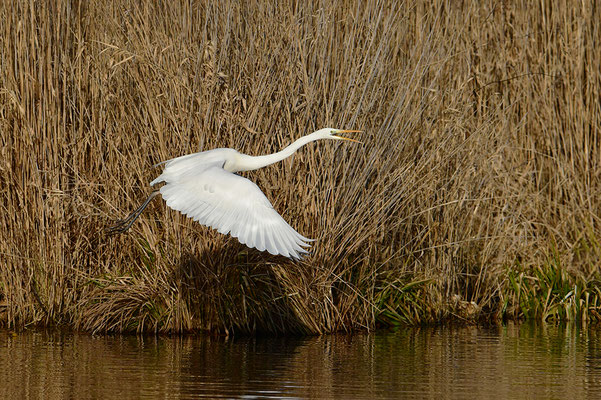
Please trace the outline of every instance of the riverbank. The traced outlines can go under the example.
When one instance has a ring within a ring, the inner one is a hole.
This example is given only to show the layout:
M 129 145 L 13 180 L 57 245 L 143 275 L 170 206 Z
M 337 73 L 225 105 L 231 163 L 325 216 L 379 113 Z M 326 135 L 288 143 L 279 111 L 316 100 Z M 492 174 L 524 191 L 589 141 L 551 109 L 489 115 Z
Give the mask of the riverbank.
M 601 11 L 585 4 L 463 5 L 357 3 L 250 5 L 225 1 L 213 4 L 140 4 L 124 1 L 50 5 L 21 1 L 0 6 L 1 65 L 0 114 L 2 205 L 0 216 L 0 322 L 11 327 L 56 325 L 94 332 L 160 332 L 209 331 L 322 333 L 456 319 L 477 322 L 517 318 L 586 320 L 599 319 L 599 260 L 601 252 L 601 110 L 598 99 L 601 82 L 601 56 L 595 47 L 601 38 L 597 25 Z M 148 183 L 160 172 L 151 165 L 183 154 L 226 146 L 254 155 L 274 152 L 303 135 L 325 126 L 363 130 L 360 144 L 323 142 L 306 146 L 291 159 L 244 175 L 256 183 L 288 222 L 303 235 L 315 239 L 311 254 L 299 263 L 257 252 L 184 217 L 156 199 L 126 235 L 106 236 L 104 229 L 136 208 L 149 193 Z

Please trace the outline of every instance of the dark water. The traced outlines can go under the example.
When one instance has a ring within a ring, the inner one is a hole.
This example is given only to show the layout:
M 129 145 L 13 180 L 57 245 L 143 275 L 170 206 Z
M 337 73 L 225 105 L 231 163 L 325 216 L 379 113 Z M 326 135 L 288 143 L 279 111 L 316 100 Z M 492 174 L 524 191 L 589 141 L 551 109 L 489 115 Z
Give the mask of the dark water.
M 169 398 L 403 398 L 536 399 L 569 398 L 574 399 L 601 398 L 601 330 L 551 326 L 510 325 L 496 328 L 466 327 L 411 328 L 373 334 L 339 335 L 308 338 L 239 338 L 181 337 L 92 336 L 83 334 L 36 332 L 13 333 L 0 330 L 0 398 L 4 399 Z

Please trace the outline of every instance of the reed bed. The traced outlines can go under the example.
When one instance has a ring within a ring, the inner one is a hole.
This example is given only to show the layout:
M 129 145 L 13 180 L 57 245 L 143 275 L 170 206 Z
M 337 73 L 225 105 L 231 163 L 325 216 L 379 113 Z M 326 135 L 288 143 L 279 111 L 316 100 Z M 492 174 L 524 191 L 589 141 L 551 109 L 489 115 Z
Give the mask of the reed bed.
M 94 1 L 4 2 L 0 3 L 0 206 L 0 320 L 7 326 L 60 325 L 95 332 L 292 332 L 309 334 L 364 329 L 403 323 L 430 323 L 447 319 L 499 321 L 504 318 L 593 318 L 597 312 L 601 221 L 601 93 L 600 8 L 586 2 L 419 2 L 347 1 L 317 2 Z M 127 234 L 107 237 L 103 229 L 136 208 L 149 192 L 148 182 L 160 172 L 151 165 L 163 160 L 216 147 L 230 147 L 254 155 L 274 152 L 303 135 L 323 127 L 362 129 L 362 145 L 324 141 L 306 146 L 289 160 L 244 175 L 258 184 L 284 218 L 303 235 L 317 239 L 310 255 L 298 263 L 253 250 L 190 220 L 155 200 Z M 557 308 L 539 300 L 556 298 Z

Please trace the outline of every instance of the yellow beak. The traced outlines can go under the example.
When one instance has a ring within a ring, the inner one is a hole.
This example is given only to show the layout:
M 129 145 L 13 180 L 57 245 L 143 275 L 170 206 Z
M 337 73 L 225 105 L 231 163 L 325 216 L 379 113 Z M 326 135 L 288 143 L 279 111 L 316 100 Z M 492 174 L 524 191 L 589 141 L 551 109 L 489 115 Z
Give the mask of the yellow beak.
M 360 133 L 363 131 L 357 130 L 339 130 L 335 131 L 336 134 L 331 136 L 341 139 L 349 141 L 362 144 L 362 142 L 357 140 L 340 136 L 338 136 L 338 134 L 343 133 Z

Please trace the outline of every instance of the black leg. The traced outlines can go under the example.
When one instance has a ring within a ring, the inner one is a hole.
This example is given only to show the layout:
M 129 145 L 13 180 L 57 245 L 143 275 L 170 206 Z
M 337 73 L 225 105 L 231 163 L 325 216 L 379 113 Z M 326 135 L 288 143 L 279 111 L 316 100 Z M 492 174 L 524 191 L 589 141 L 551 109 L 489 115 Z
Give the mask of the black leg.
M 148 197 L 140 207 L 133 212 L 126 218 L 117 222 L 116 224 L 112 226 L 107 228 L 106 231 L 109 235 L 121 233 L 127 231 L 148 205 L 153 198 L 158 194 L 159 194 L 159 190 L 154 190 Z

